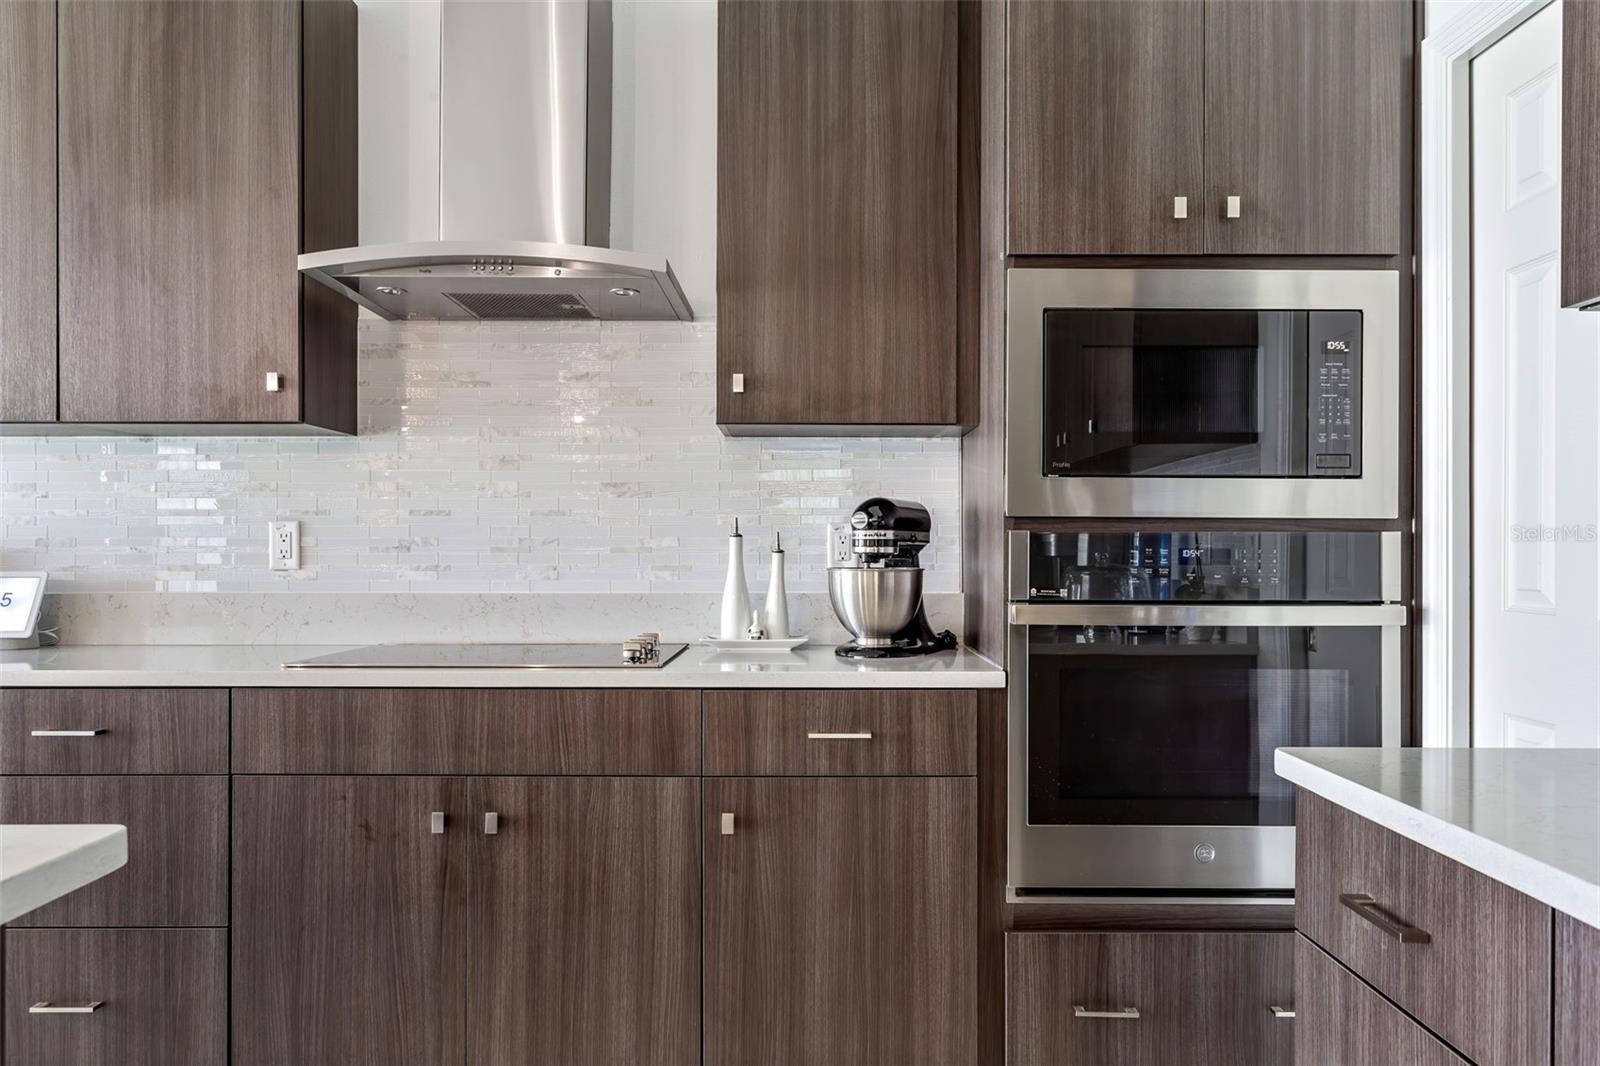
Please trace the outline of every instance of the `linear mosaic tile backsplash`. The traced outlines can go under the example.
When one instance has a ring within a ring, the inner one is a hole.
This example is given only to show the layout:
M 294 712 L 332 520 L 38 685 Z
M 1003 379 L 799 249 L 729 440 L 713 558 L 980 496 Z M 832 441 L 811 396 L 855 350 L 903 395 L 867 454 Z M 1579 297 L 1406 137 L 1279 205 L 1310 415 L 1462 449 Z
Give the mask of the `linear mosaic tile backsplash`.
M 722 587 L 727 523 L 740 517 L 752 589 L 764 590 L 767 550 L 775 532 L 783 535 L 791 591 L 824 591 L 824 527 L 866 496 L 881 494 L 921 500 L 935 515 L 934 543 L 923 555 L 929 593 L 960 591 L 959 441 L 952 439 L 729 439 L 714 426 L 715 323 L 580 323 L 410 324 L 363 320 L 360 326 L 360 435 L 354 438 L 0 438 L 0 566 L 49 571 L 55 592 L 711 592 Z M 297 572 L 272 572 L 266 564 L 266 527 L 275 518 L 301 521 L 302 565 Z

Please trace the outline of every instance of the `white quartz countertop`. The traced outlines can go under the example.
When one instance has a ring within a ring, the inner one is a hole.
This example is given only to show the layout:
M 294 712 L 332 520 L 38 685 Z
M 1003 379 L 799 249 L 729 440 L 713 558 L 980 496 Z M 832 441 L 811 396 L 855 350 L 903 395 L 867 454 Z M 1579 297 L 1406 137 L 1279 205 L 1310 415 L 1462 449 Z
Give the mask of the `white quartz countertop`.
M 839 659 L 831 643 L 754 656 L 716 654 L 712 649 L 693 645 L 661 669 L 282 669 L 282 663 L 335 652 L 349 646 L 229 645 L 66 646 L 26 652 L 0 652 L 0 687 L 143 687 L 459 687 L 482 688 L 532 687 L 729 688 L 1004 688 L 1005 672 L 983 656 L 964 648 L 906 659 L 865 662 Z
M 121 825 L 75 824 L 67 825 L 0 825 L 0 924 L 4 924 L 124 866 L 127 861 L 127 830 Z
M 1390 748 L 1279 748 L 1275 758 L 1276 774 L 1349 810 L 1600 929 L 1600 749 Z

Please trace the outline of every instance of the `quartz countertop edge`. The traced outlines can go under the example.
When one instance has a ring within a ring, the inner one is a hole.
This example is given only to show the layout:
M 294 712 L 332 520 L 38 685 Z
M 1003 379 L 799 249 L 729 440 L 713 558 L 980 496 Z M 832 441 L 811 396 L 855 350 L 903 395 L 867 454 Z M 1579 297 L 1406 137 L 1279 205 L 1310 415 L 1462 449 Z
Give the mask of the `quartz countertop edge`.
M 64 646 L 34 651 L 0 652 L 0 687 L 135 687 L 538 688 L 859 689 L 1003 689 L 1005 672 L 986 657 L 965 648 L 912 658 L 875 661 L 844 660 L 835 655 L 833 643 L 806 645 L 791 653 L 721 654 L 695 643 L 662 668 L 540 669 L 419 668 L 389 669 L 345 668 L 284 669 L 283 664 L 343 650 L 353 645 L 122 645 Z
M 7 923 L 125 866 L 128 856 L 126 826 L 104 824 L 69 824 L 61 825 L 0 825 L 0 924 Z
M 1277 775 L 1354 813 L 1594 927 L 1600 928 L 1600 749 L 1380 748 L 1279 748 L 1273 765 Z

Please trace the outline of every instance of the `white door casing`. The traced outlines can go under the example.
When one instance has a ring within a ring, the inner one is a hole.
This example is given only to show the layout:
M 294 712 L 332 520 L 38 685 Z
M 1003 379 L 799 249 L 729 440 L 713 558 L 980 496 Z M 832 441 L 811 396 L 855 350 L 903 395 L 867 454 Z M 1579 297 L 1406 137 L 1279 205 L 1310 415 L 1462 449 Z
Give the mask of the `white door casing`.
M 1595 533 L 1600 492 L 1600 391 L 1600 315 L 1560 310 L 1560 5 L 1553 2 L 1471 62 L 1473 291 L 1471 389 L 1471 633 L 1472 743 L 1476 746 L 1593 746 L 1600 743 L 1600 544 Z

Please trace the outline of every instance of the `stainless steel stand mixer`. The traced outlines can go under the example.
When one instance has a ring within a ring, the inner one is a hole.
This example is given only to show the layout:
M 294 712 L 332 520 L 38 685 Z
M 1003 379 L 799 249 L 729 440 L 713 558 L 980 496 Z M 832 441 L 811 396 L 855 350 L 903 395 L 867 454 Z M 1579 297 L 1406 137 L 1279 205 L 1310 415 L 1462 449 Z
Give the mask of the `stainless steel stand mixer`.
M 955 648 L 957 641 L 952 632 L 933 633 L 922 605 L 923 573 L 917 558 L 930 539 L 931 517 L 926 508 L 915 502 L 875 497 L 859 503 L 850 516 L 847 528 L 830 527 L 828 582 L 830 600 L 839 619 L 857 638 L 835 649 L 839 657 L 869 659 L 917 656 Z

